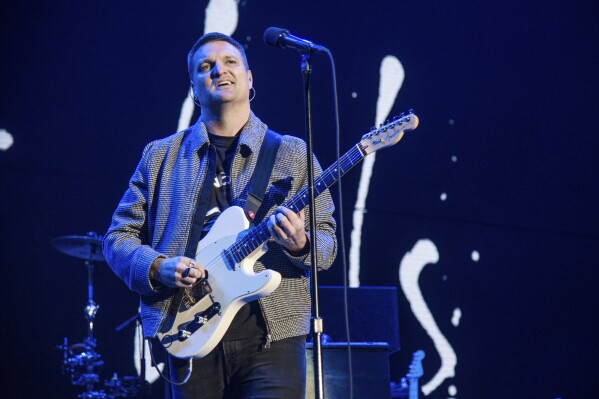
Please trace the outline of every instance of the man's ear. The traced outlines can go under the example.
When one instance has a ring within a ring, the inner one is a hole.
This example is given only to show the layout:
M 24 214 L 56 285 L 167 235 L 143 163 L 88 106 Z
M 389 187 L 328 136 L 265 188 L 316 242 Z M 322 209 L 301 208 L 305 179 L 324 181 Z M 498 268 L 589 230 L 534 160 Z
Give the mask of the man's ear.
M 253 86 L 253 77 L 251 71 L 252 70 L 248 70 L 248 81 L 250 85 L 250 88 L 254 87 Z

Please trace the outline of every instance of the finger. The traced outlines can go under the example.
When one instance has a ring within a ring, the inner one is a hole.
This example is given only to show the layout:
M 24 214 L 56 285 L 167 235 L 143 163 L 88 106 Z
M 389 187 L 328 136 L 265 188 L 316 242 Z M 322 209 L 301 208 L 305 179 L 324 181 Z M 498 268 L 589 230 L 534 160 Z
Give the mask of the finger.
M 284 215 L 291 226 L 298 228 L 302 227 L 304 224 L 304 214 L 303 210 L 301 210 L 297 213 L 285 207 L 279 207 L 278 206 L 277 211 Z
M 276 232 L 280 232 L 282 229 L 279 219 L 276 213 L 269 217 L 269 221 L 268 226 L 269 230 Z
M 278 225 L 283 229 L 284 235 L 286 240 L 291 238 L 297 236 L 305 230 L 304 223 L 300 216 L 287 208 L 281 207 L 282 211 L 286 214 L 281 213 L 277 213 L 279 223 Z
M 277 226 L 276 222 L 275 215 L 271 215 L 268 221 L 267 226 L 275 242 L 278 242 L 280 239 L 279 233 L 280 232 L 277 232 L 282 230 Z
M 277 213 L 276 215 L 275 213 L 276 224 L 280 229 L 284 229 L 284 224 L 287 220 L 287 219 L 285 215 L 281 213 Z
M 190 274 L 194 267 L 195 263 L 196 262 L 192 259 L 182 257 L 179 262 L 177 266 L 177 270 L 179 271 L 181 278 L 182 279 L 188 278 Z
M 194 259 L 190 259 L 188 264 L 181 274 L 183 279 L 184 278 L 188 278 L 188 277 L 193 279 L 204 278 L 207 274 L 204 268 L 198 264 L 196 262 Z
M 280 240 L 284 241 L 288 240 L 290 235 L 292 234 L 291 232 L 293 231 L 293 227 L 284 215 L 278 214 L 276 215 L 277 225 L 276 230 L 277 234 L 280 239 Z
M 194 270 L 192 271 L 194 275 L 195 278 L 202 279 L 208 276 L 208 274 L 206 270 L 202 267 L 200 266 L 196 266 Z
M 278 206 L 276 212 L 278 213 L 276 214 L 281 214 L 287 217 L 291 214 L 295 213 L 293 212 L 287 208 L 282 206 Z

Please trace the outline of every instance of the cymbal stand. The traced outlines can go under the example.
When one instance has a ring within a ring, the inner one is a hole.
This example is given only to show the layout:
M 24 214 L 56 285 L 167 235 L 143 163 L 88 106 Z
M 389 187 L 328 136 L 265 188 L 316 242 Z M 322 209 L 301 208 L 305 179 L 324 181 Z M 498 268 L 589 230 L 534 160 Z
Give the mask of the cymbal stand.
M 93 281 L 94 263 L 91 254 L 89 259 L 85 262 L 88 272 L 88 299 L 86 307 L 84 309 L 84 313 L 88 324 L 87 326 L 88 334 L 86 339 L 86 343 L 92 347 L 96 347 L 96 344 L 93 332 L 94 328 L 94 322 L 96 314 L 99 309 L 99 305 L 94 302 L 93 297 Z
M 95 368 L 103 365 L 102 356 L 95 351 L 96 345 L 96 340 L 94 337 L 94 324 L 96 315 L 99 309 L 99 305 L 94 300 L 94 258 L 98 255 L 99 246 L 91 246 L 91 250 L 85 263 L 88 275 L 88 284 L 87 288 L 88 296 L 87 303 L 84 309 L 84 315 L 87 322 L 87 337 L 83 340 L 83 344 L 80 348 L 81 352 L 77 354 L 72 351 L 73 346 L 69 346 L 66 337 L 63 345 L 58 347 L 64 351 L 63 370 L 71 374 L 71 381 L 73 385 L 85 386 L 85 392 L 78 396 L 81 398 L 93 398 L 98 397 L 98 392 L 93 391 L 94 385 L 99 383 L 99 375 L 94 372 Z M 86 237 L 94 238 L 98 238 L 97 233 L 89 232 Z
M 93 389 L 95 383 L 99 382 L 99 378 L 98 374 L 94 373 L 94 368 L 100 355 L 95 352 L 96 342 L 94 335 L 94 325 L 95 317 L 99 309 L 99 305 L 94 302 L 93 297 L 93 274 L 94 272 L 93 251 L 89 258 L 85 263 L 88 271 L 88 300 L 84 310 L 85 317 L 87 321 L 87 336 L 84 340 L 86 348 L 91 353 L 86 359 L 86 372 L 83 377 L 87 393 L 90 393 Z

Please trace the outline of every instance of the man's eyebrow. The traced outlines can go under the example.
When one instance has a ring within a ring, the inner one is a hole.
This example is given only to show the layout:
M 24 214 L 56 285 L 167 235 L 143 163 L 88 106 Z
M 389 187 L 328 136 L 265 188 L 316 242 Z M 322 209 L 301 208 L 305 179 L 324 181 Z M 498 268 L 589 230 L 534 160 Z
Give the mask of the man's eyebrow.
M 205 63 L 213 63 L 218 56 L 210 55 L 204 57 L 199 59 L 197 62 L 198 67 Z M 223 54 L 221 59 L 230 60 L 234 60 L 240 62 L 241 58 L 233 54 Z

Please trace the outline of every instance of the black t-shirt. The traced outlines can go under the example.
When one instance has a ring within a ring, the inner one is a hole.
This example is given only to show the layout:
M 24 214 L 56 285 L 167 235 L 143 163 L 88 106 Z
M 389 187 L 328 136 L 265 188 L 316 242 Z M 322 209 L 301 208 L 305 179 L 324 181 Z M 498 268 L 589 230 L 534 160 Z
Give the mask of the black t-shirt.
M 208 210 L 206 214 L 203 228 L 202 237 L 206 235 L 222 211 L 231 205 L 230 173 L 231 166 L 235 153 L 238 142 L 238 136 L 232 137 L 226 137 L 209 134 L 210 141 L 216 150 L 216 176 Z M 266 334 L 266 330 L 264 321 L 258 301 L 254 300 L 244 306 L 239 310 L 223 338 L 224 341 L 236 340 Z

